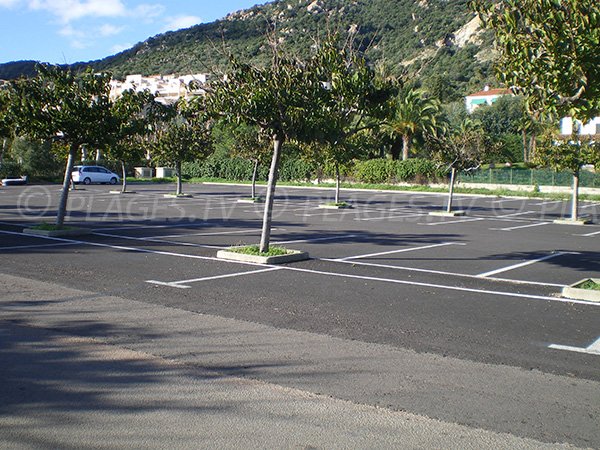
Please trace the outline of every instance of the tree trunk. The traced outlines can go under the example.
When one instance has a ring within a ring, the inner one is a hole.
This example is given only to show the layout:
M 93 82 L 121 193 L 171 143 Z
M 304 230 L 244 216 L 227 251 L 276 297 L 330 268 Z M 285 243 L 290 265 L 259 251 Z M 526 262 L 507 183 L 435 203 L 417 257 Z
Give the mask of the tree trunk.
M 79 148 L 78 144 L 73 143 L 70 147 L 65 171 L 62 189 L 57 213 L 56 224 L 59 227 L 63 226 L 66 214 L 67 205 L 69 190 L 69 188 L 72 182 L 72 172 L 75 158 L 77 154 Z
M 532 133 L 530 138 L 529 145 L 529 159 L 532 160 L 535 158 L 536 152 L 537 141 L 536 140 L 536 134 Z
M 579 169 L 573 173 L 572 199 L 571 212 L 571 220 L 576 221 L 578 218 L 578 204 L 579 182 Z
M 257 158 L 254 162 L 253 172 L 252 179 L 251 198 L 256 200 L 256 181 L 258 170 L 259 161 Z
M 449 186 L 449 190 L 448 201 L 446 210 L 447 214 L 452 212 L 452 208 L 453 194 L 455 181 L 456 169 L 452 166 L 451 173 L 451 174 Z
M 125 193 L 127 188 L 126 172 L 125 161 L 121 160 L 122 176 L 122 193 Z
M 272 158 L 269 175 L 264 212 L 260 245 L 259 252 L 268 252 L 269 248 L 271 228 L 272 218 L 272 212 L 276 185 L 278 176 L 278 172 L 281 150 L 284 140 L 282 136 L 277 135 L 273 137 L 273 144 L 274 148 Z
M 176 165 L 177 187 L 176 195 L 181 195 L 182 193 L 182 183 L 181 166 L 181 162 L 177 160 Z
M 406 134 L 402 136 L 403 145 L 402 150 L 402 159 L 403 161 L 408 159 L 409 157 L 410 143 L 410 135 Z
M 3 161 L 4 152 L 5 152 L 7 144 L 7 139 L 6 136 L 3 140 L 2 147 L 0 153 L 0 168 L 2 167 Z
M 340 202 L 340 181 L 341 179 L 340 174 L 339 165 L 336 161 L 335 165 L 336 183 L 335 199 L 335 203 L 337 206 Z
M 525 162 L 529 162 L 528 154 L 527 135 L 526 131 L 522 129 L 521 133 L 522 137 L 523 155 L 523 161 Z
M 401 152 L 401 145 L 400 141 L 396 140 L 394 140 L 391 145 L 390 147 L 390 151 L 392 158 L 392 160 L 398 160 L 400 156 Z M 385 154 L 382 154 L 382 157 L 385 157 Z

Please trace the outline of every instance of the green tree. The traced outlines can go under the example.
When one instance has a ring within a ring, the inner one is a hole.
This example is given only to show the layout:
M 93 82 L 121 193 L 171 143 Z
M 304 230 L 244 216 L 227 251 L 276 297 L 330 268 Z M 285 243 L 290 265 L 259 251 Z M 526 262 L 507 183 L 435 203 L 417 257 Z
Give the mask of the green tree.
M 5 86 L 0 86 L 0 138 L 2 142 L 0 150 L 0 168 L 1 168 L 6 150 L 8 149 L 10 142 L 13 139 L 15 127 L 14 118 L 11 112 L 11 102 L 14 98 L 13 92 L 10 85 Z
M 366 130 L 376 128 L 380 125 L 388 102 L 395 90 L 397 83 L 391 79 L 386 80 L 377 77 L 376 73 L 356 51 L 351 40 L 342 45 L 336 44 L 336 38 L 332 38 L 323 44 L 318 55 L 319 74 L 325 87 L 325 106 L 322 111 L 322 130 L 316 141 L 317 145 L 310 145 L 314 159 L 326 164 L 333 164 L 336 180 L 335 203 L 340 204 L 340 166 L 359 156 L 360 148 L 357 144 L 357 135 Z
M 390 116 L 386 121 L 385 127 L 394 138 L 397 144 L 401 138 L 402 146 L 402 161 L 409 158 L 411 148 L 413 140 L 417 135 L 434 134 L 440 125 L 440 106 L 438 101 L 432 98 L 427 97 L 423 92 L 411 87 L 402 90 L 393 103 L 392 111 Z M 398 144 L 392 146 L 392 155 L 393 159 L 398 159 L 399 153 Z
M 39 177 L 51 179 L 61 173 L 62 163 L 62 159 L 50 141 L 30 140 L 22 137 L 13 139 L 10 151 L 11 156 L 15 159 L 20 162 L 24 175 Z
M 177 179 L 176 195 L 182 195 L 182 172 L 181 168 L 182 162 L 188 162 L 207 157 L 212 152 L 212 141 L 210 133 L 210 118 L 203 106 L 204 102 L 203 97 L 198 97 L 192 106 L 186 100 L 182 99 L 171 105 L 166 107 L 156 126 L 155 136 L 151 146 L 152 158 L 160 164 L 171 165 L 175 167 Z
M 121 96 L 111 103 L 111 127 L 106 149 L 109 158 L 119 161 L 122 169 L 122 192 L 125 193 L 127 189 L 126 170 L 126 161 L 131 160 L 140 160 L 144 154 L 143 138 L 149 131 L 149 127 L 155 117 L 159 114 L 160 106 L 155 100 L 155 96 L 148 91 L 136 92 L 132 90 L 126 90 Z
M 39 65 L 37 77 L 29 79 L 21 79 L 14 83 L 16 99 L 12 103 L 18 132 L 36 139 L 60 141 L 69 147 L 61 195 L 56 218 L 56 226 L 63 226 L 66 214 L 71 174 L 76 156 L 82 145 L 92 145 L 103 146 L 108 133 L 107 126 L 110 122 L 110 113 L 109 88 L 110 75 L 93 73 L 91 69 L 79 74 L 53 66 Z
M 258 126 L 265 138 L 271 140 L 273 145 L 259 250 L 266 253 L 269 249 L 274 197 L 283 143 L 289 140 L 312 141 L 322 122 L 320 115 L 324 106 L 324 89 L 318 68 L 318 57 L 314 56 L 306 61 L 283 54 L 276 46 L 272 45 L 273 52 L 269 63 L 265 66 L 260 67 L 242 63 L 233 57 L 231 63 L 232 69 L 223 80 L 216 81 L 213 86 L 209 98 L 211 109 L 229 122 L 235 124 L 246 124 Z
M 231 150 L 233 155 L 252 162 L 253 165 L 251 189 L 251 199 L 254 200 L 258 198 L 256 194 L 256 183 L 259 166 L 267 160 L 270 153 L 270 147 L 268 142 L 257 127 L 242 124 L 235 127 L 232 131 L 233 141 Z
M 497 150 L 497 146 L 486 135 L 479 123 L 467 118 L 459 128 L 452 131 L 444 133 L 438 136 L 429 135 L 427 139 L 427 145 L 431 154 L 431 158 L 438 163 L 438 166 L 442 167 L 450 173 L 448 202 L 447 203 L 446 212 L 451 214 L 455 180 L 457 171 L 467 171 L 477 169 L 487 158 L 491 158 Z
M 541 166 L 548 166 L 559 171 L 567 171 L 573 174 L 573 181 L 571 207 L 571 220 L 576 221 L 579 217 L 579 179 L 581 167 L 585 164 L 591 164 L 597 167 L 600 165 L 600 146 L 598 142 L 594 142 L 591 136 L 579 136 L 576 132 L 571 136 L 558 136 L 550 131 L 547 131 L 542 137 L 542 143 L 538 148 L 536 157 L 534 161 Z
M 515 92 L 523 95 L 529 111 L 535 115 L 563 117 L 567 115 L 586 122 L 600 113 L 600 54 L 598 50 L 600 41 L 600 3 L 596 0 L 505 0 L 501 2 L 492 2 L 488 0 L 474 0 L 473 6 L 486 26 L 494 31 L 499 52 L 495 68 L 497 75 L 501 81 Z
M 600 54 L 599 50 L 600 36 L 600 3 L 594 0 L 507 0 L 493 4 L 485 0 L 474 0 L 473 5 L 485 24 L 495 32 L 499 54 L 496 64 L 497 75 L 505 84 L 524 96 L 527 108 L 534 119 L 547 120 L 570 116 L 585 123 L 600 113 Z M 588 153 L 577 136 L 558 145 L 556 149 L 546 148 L 545 155 L 553 154 L 554 167 L 569 167 L 573 174 L 572 221 L 577 219 L 577 209 L 580 166 L 575 168 L 577 162 L 581 162 L 585 159 L 575 155 L 583 155 Z M 565 163 L 557 163 L 563 156 Z

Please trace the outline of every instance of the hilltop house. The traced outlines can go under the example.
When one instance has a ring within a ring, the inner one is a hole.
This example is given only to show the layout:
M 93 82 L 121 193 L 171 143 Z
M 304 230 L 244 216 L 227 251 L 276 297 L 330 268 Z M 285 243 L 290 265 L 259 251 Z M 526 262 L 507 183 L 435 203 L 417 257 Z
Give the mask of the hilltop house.
M 468 113 L 470 114 L 478 107 L 484 104 L 491 105 L 500 97 L 506 95 L 511 95 L 511 90 L 503 88 L 498 88 L 492 89 L 487 85 L 483 90 L 469 95 L 465 97 L 465 105 Z

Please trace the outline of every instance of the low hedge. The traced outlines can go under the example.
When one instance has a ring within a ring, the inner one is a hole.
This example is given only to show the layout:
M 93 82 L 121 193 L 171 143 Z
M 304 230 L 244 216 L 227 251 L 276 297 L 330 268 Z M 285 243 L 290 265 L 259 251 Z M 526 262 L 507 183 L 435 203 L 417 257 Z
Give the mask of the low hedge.
M 420 183 L 425 183 L 445 177 L 444 170 L 440 170 L 431 160 L 415 158 L 404 161 L 397 161 L 380 158 L 364 161 L 355 161 L 340 168 L 342 176 L 362 183 L 393 183 L 410 181 Z M 205 160 L 182 164 L 182 169 L 184 177 L 201 178 L 213 178 L 226 179 L 234 181 L 247 181 L 252 179 L 253 162 L 240 158 L 214 154 Z M 279 181 L 305 181 L 315 179 L 334 178 L 334 169 L 331 164 L 321 167 L 314 163 L 308 162 L 300 158 L 287 157 L 283 156 L 279 171 Z M 267 181 L 269 168 L 267 164 L 261 164 L 257 178 L 260 181 Z
M 447 171 L 443 168 L 439 168 L 434 162 L 426 159 L 417 158 L 414 158 L 402 161 L 383 159 L 375 159 L 364 161 L 356 161 L 352 177 L 357 181 L 365 183 L 392 183 L 413 181 L 411 182 L 425 183 L 445 177 Z

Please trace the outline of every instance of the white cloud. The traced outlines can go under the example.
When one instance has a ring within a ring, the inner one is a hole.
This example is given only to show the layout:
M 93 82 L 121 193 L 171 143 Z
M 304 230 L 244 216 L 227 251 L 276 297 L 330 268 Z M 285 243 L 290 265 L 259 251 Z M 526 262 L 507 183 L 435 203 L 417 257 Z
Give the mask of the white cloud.
M 38 11 L 46 11 L 58 18 L 61 22 L 66 23 L 86 17 L 118 17 L 126 15 L 127 9 L 121 0 L 88 0 L 84 1 L 76 0 L 30 0 L 28 5 L 31 10 Z
M 181 16 L 170 17 L 166 18 L 167 22 L 161 31 L 172 31 L 176 30 L 190 27 L 198 24 L 202 22 L 202 20 L 200 17 L 189 15 L 179 15 Z
M 141 4 L 130 11 L 130 15 L 135 18 L 139 18 L 143 19 L 147 21 L 151 21 L 163 15 L 166 8 L 161 4 Z
M 20 4 L 20 0 L 0 0 L 0 7 L 10 8 L 11 7 L 16 6 L 19 2 Z
M 104 24 L 98 30 L 101 36 L 106 37 L 114 36 L 120 34 L 124 29 L 124 27 L 120 27 L 109 24 Z

